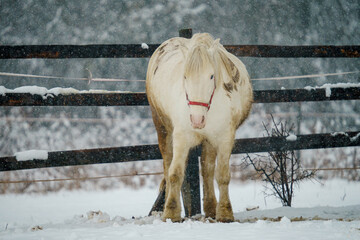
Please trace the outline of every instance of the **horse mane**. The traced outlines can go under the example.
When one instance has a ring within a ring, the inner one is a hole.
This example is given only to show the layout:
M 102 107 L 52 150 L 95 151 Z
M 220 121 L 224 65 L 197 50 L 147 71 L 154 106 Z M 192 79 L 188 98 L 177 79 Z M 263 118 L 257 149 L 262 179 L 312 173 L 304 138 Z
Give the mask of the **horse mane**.
M 192 44 L 202 44 L 209 48 L 213 45 L 214 41 L 214 39 L 210 34 L 206 33 L 197 33 L 196 35 L 195 33 L 191 39 Z
M 220 42 L 220 39 L 215 40 L 210 34 L 206 33 L 199 33 L 201 34 L 196 34 L 191 38 L 188 51 L 185 57 L 185 61 L 184 76 L 190 75 L 194 73 L 201 73 L 207 66 L 212 65 L 215 70 L 215 77 L 218 84 L 226 83 L 226 90 L 232 91 L 232 89 L 236 89 L 238 83 L 243 84 L 243 79 L 240 72 L 243 69 L 237 69 L 235 65 L 231 59 L 227 55 L 227 51 Z
M 212 57 L 209 52 L 209 49 L 212 45 L 214 41 L 210 34 L 204 33 L 200 34 L 195 34 L 191 39 L 190 46 L 191 46 L 188 52 L 185 62 L 185 73 L 184 71 L 185 76 L 187 76 L 192 73 L 197 72 L 201 72 L 206 66 L 213 65 Z
M 205 45 L 199 45 L 195 46 L 189 50 L 188 55 L 185 62 L 185 68 L 184 75 L 187 76 L 192 74 L 201 72 L 210 64 L 212 65 L 211 57 Z

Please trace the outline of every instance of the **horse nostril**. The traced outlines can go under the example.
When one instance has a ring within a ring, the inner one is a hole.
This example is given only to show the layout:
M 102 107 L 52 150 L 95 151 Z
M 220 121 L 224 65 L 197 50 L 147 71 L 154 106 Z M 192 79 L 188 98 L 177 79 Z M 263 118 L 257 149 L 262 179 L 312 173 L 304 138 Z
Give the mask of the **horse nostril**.
M 204 115 L 194 115 L 190 114 L 190 118 L 191 124 L 194 128 L 198 128 L 200 129 L 204 127 L 205 126 L 205 122 L 206 120 Z

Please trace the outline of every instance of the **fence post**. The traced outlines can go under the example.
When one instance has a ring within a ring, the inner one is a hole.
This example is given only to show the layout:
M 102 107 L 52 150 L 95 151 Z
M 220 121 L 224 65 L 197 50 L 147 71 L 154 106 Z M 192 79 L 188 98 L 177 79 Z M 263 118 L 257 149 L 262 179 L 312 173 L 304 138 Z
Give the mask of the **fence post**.
M 192 38 L 192 29 L 183 29 L 179 30 L 179 37 L 188 38 L 190 38 L 188 39 Z
M 190 150 L 184 179 L 181 191 L 182 191 L 182 195 L 183 203 L 185 211 L 185 217 L 189 217 L 193 216 L 197 214 L 201 214 L 200 188 L 199 173 L 199 164 L 200 146 L 195 147 L 197 148 Z
M 181 191 L 182 191 L 182 197 L 185 211 L 185 215 L 188 217 L 196 215 L 201 213 L 200 192 L 199 169 L 199 161 L 198 156 L 199 158 L 200 147 L 197 147 L 189 151 L 188 160 L 184 180 Z M 182 29 L 178 32 L 180 37 L 188 38 L 192 38 L 192 29 Z

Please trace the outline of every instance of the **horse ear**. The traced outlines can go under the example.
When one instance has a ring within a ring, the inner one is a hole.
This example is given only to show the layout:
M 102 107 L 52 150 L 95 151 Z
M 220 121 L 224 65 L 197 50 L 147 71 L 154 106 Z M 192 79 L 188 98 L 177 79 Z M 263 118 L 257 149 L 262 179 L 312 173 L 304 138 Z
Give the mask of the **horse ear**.
M 214 56 L 216 52 L 219 48 L 219 46 L 221 46 L 220 42 L 220 38 L 219 38 L 215 40 L 214 40 L 212 44 L 211 44 L 209 48 L 210 54 L 211 52 Z
M 188 47 L 185 45 L 180 45 L 180 50 L 182 54 L 184 59 L 186 59 L 188 52 Z

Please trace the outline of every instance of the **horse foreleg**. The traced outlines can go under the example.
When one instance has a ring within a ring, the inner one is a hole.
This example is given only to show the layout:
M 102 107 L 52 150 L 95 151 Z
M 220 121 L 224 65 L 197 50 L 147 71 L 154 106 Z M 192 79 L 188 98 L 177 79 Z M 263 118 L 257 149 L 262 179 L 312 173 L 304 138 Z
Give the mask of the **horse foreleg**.
M 217 202 L 214 190 L 214 176 L 215 166 L 216 154 L 216 150 L 209 142 L 205 141 L 202 145 L 201 164 L 201 172 L 203 179 L 203 190 L 204 194 L 203 201 L 203 206 L 205 214 L 205 217 L 210 217 L 215 219 L 216 215 L 216 210 Z
M 233 145 L 233 140 L 230 142 L 222 142 L 219 147 L 218 152 L 218 156 L 216 171 L 216 179 L 218 184 L 219 190 L 219 201 L 217 205 L 216 212 L 216 220 L 222 222 L 230 222 L 234 221 L 234 218 L 231 203 L 229 197 L 229 192 L 228 187 L 230 180 L 230 173 L 229 162 Z
M 173 158 L 170 165 L 168 172 L 168 176 L 166 184 L 167 186 L 167 191 L 168 191 L 165 203 L 165 207 L 163 216 L 163 220 L 170 219 L 174 222 L 178 222 L 181 221 L 181 215 L 180 192 L 183 181 L 187 158 L 190 147 L 186 141 L 181 134 L 173 134 Z

